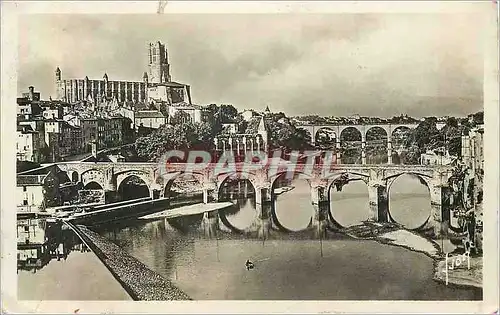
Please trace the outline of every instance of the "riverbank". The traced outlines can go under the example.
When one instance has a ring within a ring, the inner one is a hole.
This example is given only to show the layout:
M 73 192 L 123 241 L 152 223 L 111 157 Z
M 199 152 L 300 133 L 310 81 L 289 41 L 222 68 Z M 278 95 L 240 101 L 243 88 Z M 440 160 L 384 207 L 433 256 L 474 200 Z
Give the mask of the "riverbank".
M 384 244 L 401 247 L 412 251 L 421 253 L 433 259 L 434 263 L 434 271 L 433 280 L 451 285 L 466 287 L 482 288 L 482 257 L 470 257 L 470 268 L 464 268 L 464 263 L 467 267 L 467 261 L 463 262 L 461 269 L 449 270 L 448 275 L 448 280 L 446 280 L 445 266 L 446 262 L 444 258 L 443 250 L 435 242 L 420 235 L 415 232 L 401 228 L 400 226 L 393 224 L 382 224 L 374 222 L 365 222 L 363 224 L 347 228 L 342 231 L 351 237 L 358 239 L 370 239 L 378 242 Z M 456 258 L 457 255 L 449 256 L 448 266 L 451 266 L 451 257 Z
M 467 258 L 461 260 L 460 266 L 449 269 L 452 265 L 452 261 L 455 261 L 459 255 L 454 255 L 448 257 L 448 263 L 445 259 L 437 261 L 435 265 L 435 273 L 433 279 L 434 280 L 441 283 L 462 287 L 468 287 L 483 288 L 483 276 L 482 272 L 483 266 L 483 261 L 482 256 L 478 257 L 470 257 L 470 264 L 468 264 Z M 444 269 L 448 266 L 448 270 Z
M 173 285 L 173 283 L 147 267 L 142 263 L 128 254 L 118 246 L 111 242 L 84 226 L 78 226 L 79 231 L 91 242 L 96 246 L 96 253 L 120 282 L 127 290 L 134 300 L 144 300 L 148 301 L 163 300 L 192 300 L 189 296 Z

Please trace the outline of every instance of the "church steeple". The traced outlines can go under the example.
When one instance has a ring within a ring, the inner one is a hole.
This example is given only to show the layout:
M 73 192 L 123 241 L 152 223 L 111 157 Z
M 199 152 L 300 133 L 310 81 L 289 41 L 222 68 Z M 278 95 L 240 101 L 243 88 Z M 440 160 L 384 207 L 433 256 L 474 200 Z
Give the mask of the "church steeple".
M 61 81 L 61 71 L 59 67 L 57 67 L 55 72 L 56 76 L 56 81 Z

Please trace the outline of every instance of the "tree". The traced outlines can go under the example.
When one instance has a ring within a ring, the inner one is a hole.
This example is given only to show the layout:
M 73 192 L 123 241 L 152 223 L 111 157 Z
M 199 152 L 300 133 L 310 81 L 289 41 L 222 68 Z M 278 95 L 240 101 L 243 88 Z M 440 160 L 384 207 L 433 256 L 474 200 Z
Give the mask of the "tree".
M 193 123 L 188 114 L 178 110 L 172 119 L 175 124 L 171 125 L 165 125 L 155 130 L 146 136 L 140 137 L 135 141 L 135 149 L 138 155 L 142 160 L 153 161 L 158 161 L 160 157 L 170 150 L 187 150 L 185 149 L 210 150 L 214 147 L 213 138 L 217 135 L 218 129 L 213 123 L 213 121 L 208 120 L 201 123 Z
M 239 116 L 238 111 L 233 105 L 226 104 L 222 104 L 219 108 L 218 110 L 219 120 L 221 123 L 225 123 L 236 122 L 239 120 Z
M 181 110 L 179 110 L 175 112 L 174 116 L 170 119 L 170 123 L 174 125 L 179 124 L 184 124 L 192 121 L 191 116 L 187 113 Z
M 280 112 L 272 114 L 270 116 L 267 120 L 267 124 L 269 128 L 269 133 L 270 137 L 269 142 L 271 149 L 300 150 L 305 150 L 310 148 L 311 136 L 308 131 L 297 127 L 292 124 L 290 120 L 285 114 Z
M 439 132 L 436 125 L 438 120 L 434 117 L 428 117 L 423 121 L 414 129 L 408 133 L 408 137 L 405 142 L 405 146 L 409 147 L 414 144 L 418 147 L 420 151 L 425 151 L 426 147 L 439 136 Z

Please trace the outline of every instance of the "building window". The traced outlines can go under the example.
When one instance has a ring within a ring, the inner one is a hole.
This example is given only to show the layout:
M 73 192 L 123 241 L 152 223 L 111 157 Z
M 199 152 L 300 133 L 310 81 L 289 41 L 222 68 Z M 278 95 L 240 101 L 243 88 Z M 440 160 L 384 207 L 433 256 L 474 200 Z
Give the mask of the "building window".
M 27 191 L 27 187 L 25 186 L 23 186 L 23 192 L 26 192 Z
M 23 200 L 23 205 L 26 206 L 28 205 L 28 200 L 26 199 Z

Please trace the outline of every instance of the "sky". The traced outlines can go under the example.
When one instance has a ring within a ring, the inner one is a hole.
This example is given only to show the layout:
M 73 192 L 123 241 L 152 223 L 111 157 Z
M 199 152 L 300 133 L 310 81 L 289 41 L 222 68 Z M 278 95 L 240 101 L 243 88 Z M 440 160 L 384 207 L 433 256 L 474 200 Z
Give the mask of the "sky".
M 315 114 L 326 116 L 344 116 L 353 115 L 390 117 L 402 114 L 418 117 L 447 115 L 462 116 L 483 109 L 483 42 L 484 24 L 479 16 L 469 13 L 437 14 L 376 14 L 216 14 L 117 15 L 34 15 L 19 21 L 19 47 L 18 95 L 32 85 L 41 92 L 43 100 L 55 95 L 55 69 L 59 65 L 64 79 L 79 78 L 101 79 L 106 71 L 110 80 L 142 80 L 142 75 L 147 69 L 147 46 L 149 42 L 161 41 L 167 45 L 172 80 L 191 85 L 192 102 L 198 104 L 232 104 L 240 110 L 251 108 L 261 111 L 267 106 L 274 112 L 282 111 L 289 116 Z

